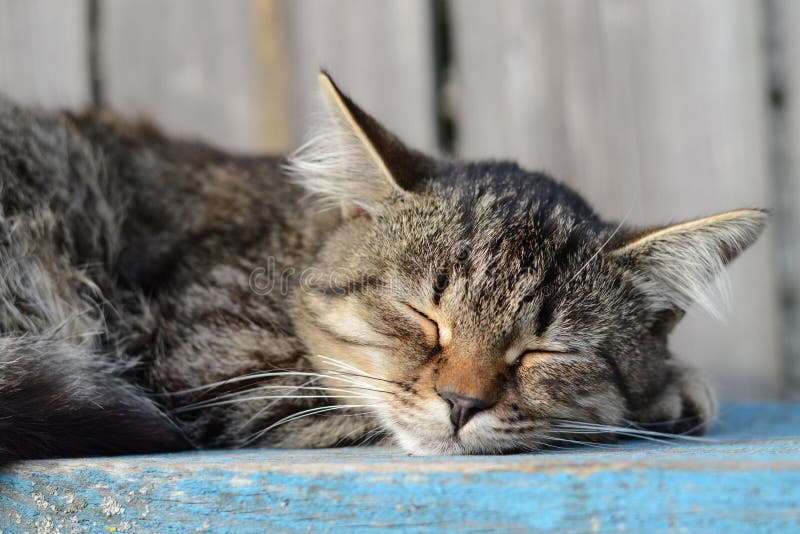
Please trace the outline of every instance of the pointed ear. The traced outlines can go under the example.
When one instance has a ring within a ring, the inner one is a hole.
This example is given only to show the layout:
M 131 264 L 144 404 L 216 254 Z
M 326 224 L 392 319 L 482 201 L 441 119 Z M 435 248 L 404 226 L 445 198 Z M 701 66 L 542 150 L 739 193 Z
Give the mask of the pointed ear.
M 371 215 L 387 198 L 413 191 L 416 185 L 433 174 L 435 167 L 435 160 L 405 146 L 400 140 L 354 103 L 348 96 L 341 92 L 329 75 L 323 71 L 318 76 L 321 95 L 325 105 L 325 115 L 313 131 L 308 141 L 289 157 L 287 170 L 294 179 L 326 205 L 341 205 L 346 215 L 365 212 Z
M 655 310 L 685 310 L 695 301 L 713 314 L 714 310 L 708 298 L 706 290 L 711 282 L 722 272 L 723 268 L 756 240 L 764 228 L 768 214 L 761 210 L 737 210 L 642 232 L 626 239 L 610 255 L 620 261 L 634 274 L 634 282 L 648 296 Z

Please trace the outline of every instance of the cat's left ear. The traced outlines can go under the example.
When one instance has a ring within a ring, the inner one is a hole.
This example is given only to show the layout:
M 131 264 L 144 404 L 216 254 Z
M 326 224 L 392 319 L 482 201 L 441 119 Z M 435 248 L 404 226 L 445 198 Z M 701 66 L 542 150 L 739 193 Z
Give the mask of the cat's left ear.
M 287 169 L 297 182 L 326 204 L 341 206 L 346 216 L 360 213 L 373 214 L 386 199 L 413 191 L 416 185 L 433 174 L 435 167 L 433 159 L 407 147 L 393 134 L 384 128 L 340 90 L 329 75 L 323 71 L 318 78 L 326 113 L 307 142 L 289 157 Z
M 634 282 L 650 301 L 654 309 L 686 310 L 694 301 L 713 312 L 711 305 L 706 296 L 706 289 L 728 264 L 755 241 L 764 229 L 768 215 L 764 210 L 736 210 L 634 234 L 621 242 L 610 254 L 624 265 L 633 275 Z

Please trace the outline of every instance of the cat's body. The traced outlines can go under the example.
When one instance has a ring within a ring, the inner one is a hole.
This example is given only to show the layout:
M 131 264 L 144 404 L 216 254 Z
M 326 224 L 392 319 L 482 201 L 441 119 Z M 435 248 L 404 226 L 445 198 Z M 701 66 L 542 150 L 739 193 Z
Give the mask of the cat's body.
M 286 182 L 277 158 L 237 158 L 200 145 L 170 142 L 145 126 L 125 124 L 109 116 L 89 115 L 79 117 L 35 114 L 3 103 L 0 111 L 0 167 L 2 171 L 2 303 L 3 361 L 0 386 L 4 401 L 0 421 L 3 437 L 20 436 L 36 428 L 34 443 L 23 441 L 16 455 L 106 453 L 102 441 L 108 439 L 110 448 L 135 451 L 140 445 L 125 431 L 142 432 L 114 410 L 113 397 L 121 393 L 122 383 L 136 384 L 143 392 L 171 392 L 204 385 L 253 372 L 281 368 L 309 368 L 306 352 L 293 329 L 288 292 L 277 290 L 261 295 L 250 288 L 252 271 L 268 266 L 302 268 L 318 240 L 301 207 L 301 189 Z M 230 421 L 245 420 L 261 408 L 251 402 L 187 414 L 187 437 L 198 446 L 240 445 L 247 435 L 247 428 L 233 435 Z M 92 429 L 55 435 L 50 444 L 47 428 L 63 418 L 89 421 Z M 162 432 L 170 433 L 172 424 L 154 417 L 155 433 L 144 449 L 161 450 Z M 265 416 L 274 420 L 310 403 L 283 401 Z M 42 369 L 31 367 L 29 357 L 14 361 L 28 344 L 41 360 Z M 106 428 L 106 416 L 123 424 L 123 429 Z M 82 369 L 93 360 L 105 362 L 100 370 Z M 162 406 L 174 404 L 170 397 L 151 397 Z M 88 383 L 60 384 L 80 374 Z M 92 432 L 97 434 L 86 449 L 82 443 Z M 186 397 L 196 402 L 201 394 Z M 17 389 L 13 402 L 6 400 Z
M 291 160 L 235 157 L 200 145 L 169 140 L 149 129 L 102 115 L 39 114 L 0 102 L 0 461 L 34 457 L 155 451 L 224 446 L 318 447 L 357 443 L 386 434 L 412 452 L 474 453 L 525 450 L 595 428 L 605 437 L 609 425 L 656 422 L 666 431 L 701 430 L 714 414 L 713 397 L 694 373 L 673 363 L 665 338 L 686 307 L 727 261 L 756 238 L 764 222 L 761 211 L 735 212 L 651 232 L 634 232 L 602 221 L 576 194 L 541 174 L 525 172 L 512 163 L 440 163 L 403 147 L 323 77 L 333 123 Z M 661 268 L 672 250 L 680 265 Z

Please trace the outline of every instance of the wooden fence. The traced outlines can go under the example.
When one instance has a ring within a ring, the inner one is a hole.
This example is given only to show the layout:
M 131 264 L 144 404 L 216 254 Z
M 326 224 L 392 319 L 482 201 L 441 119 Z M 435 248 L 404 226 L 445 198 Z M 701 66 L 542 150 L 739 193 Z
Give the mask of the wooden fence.
M 693 312 L 676 331 L 674 347 L 679 356 L 704 368 L 726 399 L 761 399 L 800 395 L 800 316 L 797 309 L 800 220 L 793 212 L 800 204 L 800 105 L 800 2 L 789 0 L 499 0 L 168 0 L 0 0 L 0 91 L 24 102 L 53 107 L 106 106 L 129 115 L 148 115 L 170 132 L 202 138 L 235 150 L 282 152 L 296 145 L 313 117 L 316 70 L 325 65 L 356 99 L 410 143 L 425 150 L 465 157 L 510 157 L 532 168 L 545 169 L 581 191 L 606 216 L 641 224 L 671 221 L 738 207 L 767 206 L 775 210 L 769 233 L 730 269 L 733 301 L 723 323 Z

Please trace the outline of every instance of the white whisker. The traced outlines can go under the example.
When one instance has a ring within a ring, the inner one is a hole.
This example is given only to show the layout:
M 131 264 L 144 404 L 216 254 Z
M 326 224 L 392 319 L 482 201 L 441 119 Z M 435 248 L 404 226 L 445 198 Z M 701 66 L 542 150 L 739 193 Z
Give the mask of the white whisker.
M 259 417 L 277 403 L 280 401 L 278 400 L 274 400 L 268 403 L 249 418 L 241 425 L 240 424 L 240 429 L 244 429 L 248 426 Z M 296 391 L 296 389 L 308 386 L 316 382 L 321 378 L 317 377 L 308 380 L 298 386 L 295 386 L 295 389 L 289 391 Z
M 562 429 L 566 432 L 573 433 L 598 434 L 606 433 L 617 434 L 629 437 L 638 437 L 644 439 L 650 439 L 662 442 L 673 440 L 679 440 L 710 443 L 716 442 L 718 440 L 696 436 L 692 436 L 681 434 L 673 434 L 647 430 L 639 429 L 631 427 L 625 427 L 587 422 L 579 422 L 566 421 L 558 423 L 558 428 Z
M 363 399 L 363 397 L 356 395 L 340 395 L 336 396 L 326 395 L 263 395 L 261 396 L 247 397 L 235 399 L 231 399 L 217 402 L 211 402 L 201 406 L 194 406 L 184 407 L 173 410 L 173 413 L 181 413 L 211 407 L 263 400 L 271 400 L 275 399 L 279 400 L 290 399 L 312 399 L 316 398 L 329 399 Z
M 627 220 L 630 215 L 632 210 L 629 210 L 625 216 L 620 222 L 614 230 L 598 249 L 568 281 L 564 286 L 566 286 L 578 277 L 599 255 L 602 251 L 619 231 Z
M 359 373 L 369 376 L 365 372 L 358 368 L 352 365 L 330 357 L 322 355 L 318 355 L 319 358 L 338 367 L 351 370 L 357 373 Z
M 392 384 L 397 384 L 397 382 L 392 380 L 388 380 L 368 373 L 352 365 L 337 359 L 328 356 L 318 355 L 319 358 L 339 368 L 340 370 L 329 370 L 329 372 L 337 373 L 350 374 L 356 377 L 379 381 Z M 349 370 L 348 372 L 340 369 Z
M 217 382 L 173 392 L 167 392 L 154 395 L 159 396 L 174 396 L 185 395 L 215 388 L 216 387 L 229 385 L 251 380 L 286 377 L 307 377 L 330 378 L 343 381 L 347 381 L 360 386 L 364 386 L 359 382 L 344 376 L 338 376 L 344 373 L 334 371 L 335 375 L 323 374 L 324 373 L 301 371 L 278 371 L 274 372 L 253 373 Z
M 593 442 L 563 438 L 554 436 L 546 436 L 546 440 L 554 440 L 573 444 L 577 445 L 586 446 L 597 448 L 606 449 L 613 448 L 606 444 L 601 444 Z
M 241 391 L 222 395 L 180 407 L 173 411 L 184 411 L 209 405 L 215 405 L 221 401 L 238 397 L 242 397 L 259 391 L 268 390 L 310 391 L 317 392 L 325 392 L 344 393 L 349 395 L 354 398 L 368 398 L 372 400 L 382 400 L 378 397 L 360 393 L 350 389 L 325 387 L 321 386 L 309 386 L 301 385 L 297 386 L 287 385 L 265 385 Z M 311 396 L 313 395 L 300 395 L 293 397 L 289 397 L 285 395 L 279 395 L 274 398 L 308 398 L 325 397 L 325 395 Z M 252 400 L 256 398 L 269 398 L 261 396 L 259 397 L 250 397 L 241 400 Z M 308 381 L 308 384 L 320 379 L 316 378 L 312 381 Z M 333 399 L 336 396 L 328 396 Z
M 365 404 L 363 405 L 338 405 L 317 407 L 301 411 L 289 416 L 285 417 L 280 420 L 257 432 L 245 441 L 244 445 L 247 445 L 258 439 L 271 430 L 279 426 L 295 420 L 332 411 L 353 408 L 370 408 L 380 406 Z
M 166 392 L 155 395 L 162 396 L 172 396 L 185 395 L 215 388 L 215 387 L 224 386 L 250 380 L 295 376 L 311 376 L 324 378 L 326 375 L 316 373 L 301 371 L 280 371 L 261 372 L 242 375 L 228 379 L 199 386 L 171 392 Z

